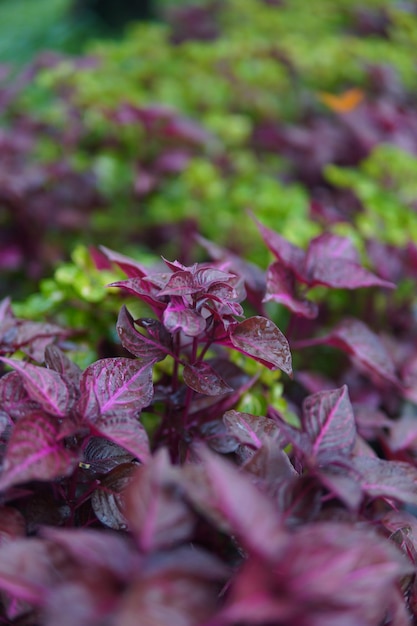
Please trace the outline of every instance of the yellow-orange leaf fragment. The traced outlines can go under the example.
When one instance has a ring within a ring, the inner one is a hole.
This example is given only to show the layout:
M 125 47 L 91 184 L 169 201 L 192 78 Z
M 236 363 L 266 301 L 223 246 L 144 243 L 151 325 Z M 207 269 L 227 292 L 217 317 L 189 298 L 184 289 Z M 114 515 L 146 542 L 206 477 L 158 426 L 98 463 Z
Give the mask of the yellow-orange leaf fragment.
M 333 111 L 339 113 L 346 113 L 355 109 L 364 99 L 364 92 L 358 88 L 351 88 L 337 95 L 326 92 L 320 92 L 318 95 L 320 101 Z

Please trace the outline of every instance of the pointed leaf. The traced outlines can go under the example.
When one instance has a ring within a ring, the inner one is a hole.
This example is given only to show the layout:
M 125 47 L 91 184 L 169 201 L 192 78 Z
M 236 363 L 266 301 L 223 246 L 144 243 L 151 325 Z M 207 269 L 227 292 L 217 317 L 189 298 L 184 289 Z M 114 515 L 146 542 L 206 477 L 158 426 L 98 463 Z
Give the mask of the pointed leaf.
M 114 251 L 104 246 L 100 246 L 100 250 L 104 253 L 105 257 L 111 262 L 119 266 L 129 278 L 140 277 L 140 278 L 146 276 L 148 270 L 138 262 L 136 260 Z
M 57 346 L 53 344 L 49 344 L 45 350 L 45 363 L 48 368 L 59 373 L 68 385 L 79 389 L 82 372 L 78 365 L 71 361 L 63 351 Z
M 31 399 L 37 402 L 46 412 L 59 417 L 64 417 L 67 411 L 69 400 L 69 392 L 67 386 L 61 376 L 56 372 L 43 367 L 33 365 L 29 363 L 10 359 L 2 358 L 1 360 L 17 371 L 22 376 L 26 390 Z
M 39 409 L 39 403 L 32 400 L 26 390 L 22 376 L 18 372 L 14 371 L 8 373 L 0 378 L 0 406 L 14 422 L 25 416 L 34 412 L 34 410 Z
M 292 271 L 301 282 L 306 282 L 306 279 L 304 270 L 305 254 L 304 250 L 292 244 L 276 232 L 264 226 L 255 219 L 259 230 L 265 243 L 269 249 L 286 268 Z
M 82 466 L 87 470 L 99 474 L 107 473 L 119 465 L 133 461 L 132 456 L 126 449 L 103 437 L 92 436 L 89 440 L 83 452 Z
M 268 559 L 280 551 L 285 540 L 285 536 L 277 510 L 274 503 L 252 483 L 249 474 L 238 470 L 232 463 L 205 449 L 199 449 L 198 454 L 202 457 L 203 466 L 189 465 L 185 466 L 183 471 L 184 479 L 182 483 L 188 497 L 195 507 L 205 515 L 222 530 L 235 535 L 247 550 L 262 555 Z
M 166 308 L 166 303 L 163 299 L 159 299 L 160 288 L 154 285 L 151 281 L 144 278 L 130 278 L 126 280 L 117 281 L 110 284 L 109 287 L 118 287 L 139 298 L 148 304 L 155 313 L 158 314 Z
M 152 326 L 152 336 L 147 336 L 136 330 L 133 319 L 126 307 L 124 305 L 120 311 L 116 327 L 123 346 L 126 349 L 143 363 L 151 364 L 163 360 L 170 351 L 170 337 L 167 333 L 163 325 L 157 320 L 139 320 L 142 326 L 147 329 Z
M 4 490 L 13 485 L 34 480 L 51 481 L 71 474 L 77 465 L 79 460 L 78 455 L 64 447 L 63 442 L 59 440 L 59 426 L 53 418 L 43 413 L 38 413 L 23 418 L 17 422 L 8 443 L 0 477 L 0 489 Z
M 303 422 L 304 430 L 308 434 L 312 447 L 311 452 L 320 464 L 329 458 L 346 457 L 352 452 L 356 438 L 356 430 L 353 412 L 348 393 L 348 389 L 346 385 L 339 389 L 321 392 L 308 396 L 303 403 Z
M 230 434 L 234 436 L 241 445 L 249 446 L 255 449 L 259 449 L 267 441 L 272 439 L 278 442 L 279 436 L 279 429 L 276 423 L 271 419 L 266 417 L 249 414 L 234 410 L 231 410 L 224 413 L 223 420 Z
M 132 359 L 121 357 L 102 359 L 92 364 L 84 371 L 81 381 L 81 397 L 79 403 L 79 409 L 84 417 L 93 420 L 106 413 L 113 414 L 118 411 L 131 411 L 135 414 L 150 403 L 153 395 L 152 372 L 148 364 L 143 364 L 139 361 Z
M 130 412 L 119 411 L 114 414 L 107 413 L 93 422 L 93 430 L 98 434 L 105 437 L 129 451 L 133 456 L 138 458 L 142 462 L 146 462 L 150 456 L 149 441 L 146 431 L 135 415 Z
M 199 362 L 194 364 L 188 364 L 184 366 L 183 375 L 184 381 L 188 387 L 199 393 L 211 396 L 217 396 L 234 391 L 213 368 L 207 362 Z
M 78 528 L 60 528 L 46 527 L 41 530 L 42 536 L 58 545 L 83 567 L 96 568 L 107 571 L 116 576 L 120 581 L 127 581 L 133 576 L 138 565 L 138 556 L 132 549 L 132 545 L 128 543 L 123 535 L 92 529 Z
M 366 370 L 372 374 L 374 373 L 395 385 L 399 384 L 395 370 L 395 366 L 390 354 L 378 336 L 373 332 L 362 322 L 353 318 L 344 320 L 333 329 L 330 334 L 320 341 L 339 348 L 355 358 Z
M 252 357 L 256 360 L 264 364 L 271 369 L 280 369 L 290 375 L 292 374 L 291 359 L 291 355 L 289 345 L 287 340 L 283 334 L 273 322 L 264 317 L 256 316 L 247 319 L 235 325 L 230 332 L 230 341 L 237 350 Z
M 310 285 L 324 285 L 328 287 L 354 289 L 364 287 L 376 286 L 388 288 L 395 288 L 395 284 L 384 280 L 380 278 L 360 265 L 358 254 L 351 241 L 347 238 L 328 233 L 324 233 L 310 242 L 305 261 L 305 269 Z
M 302 300 L 298 299 L 295 293 L 294 274 L 279 262 L 273 264 L 268 268 L 267 275 L 267 280 L 266 293 L 263 302 L 267 302 L 272 300 L 278 302 L 297 315 L 310 319 L 314 319 L 318 314 L 318 308 L 316 304 L 306 299 Z
M 358 456 L 353 458 L 352 462 L 353 466 L 361 476 L 361 487 L 371 498 L 378 497 L 393 499 L 400 502 L 417 504 L 417 468 L 406 462 L 396 461 L 389 461 L 373 457 Z
M 57 584 L 57 571 L 65 565 L 65 556 L 60 547 L 42 539 L 34 538 L 20 538 L 3 546 L 0 550 L 0 589 L 17 599 L 23 600 L 35 606 L 43 606 L 51 590 Z
M 186 336 L 195 337 L 202 333 L 206 327 L 206 322 L 205 318 L 194 310 L 189 308 L 184 303 L 181 298 L 172 297 L 170 302 L 164 312 L 163 317 L 164 324 L 167 330 L 172 333 L 182 330 Z
M 126 502 L 125 514 L 129 523 L 129 527 L 139 544 L 142 551 L 147 552 L 169 548 L 190 538 L 195 521 L 190 509 L 181 496 L 176 481 L 175 467 L 171 466 L 166 450 L 160 450 L 149 463 L 138 468 L 125 494 Z
M 131 481 L 137 465 L 133 463 L 125 463 L 118 466 L 108 473 L 100 482 L 99 488 L 94 491 L 91 500 L 92 507 L 95 514 L 102 524 L 115 530 L 127 530 L 128 526 L 125 514 L 125 495 L 127 486 Z
M 138 576 L 123 596 L 116 622 L 122 626 L 138 626 L 138 616 L 140 616 L 140 626 L 198 626 L 212 623 L 210 619 L 215 612 L 219 593 L 219 582 L 226 579 L 225 570 L 217 560 L 194 545 L 186 548 L 180 548 L 167 554 L 174 557 L 169 564 L 164 562 L 166 553 L 162 553 L 158 565 Z

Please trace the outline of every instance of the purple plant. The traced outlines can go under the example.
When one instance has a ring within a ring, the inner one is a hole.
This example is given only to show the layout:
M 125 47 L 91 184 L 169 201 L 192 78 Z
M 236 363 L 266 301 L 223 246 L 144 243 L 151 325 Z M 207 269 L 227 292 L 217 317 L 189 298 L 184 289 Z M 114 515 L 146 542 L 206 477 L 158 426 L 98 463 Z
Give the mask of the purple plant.
M 265 300 L 278 300 L 299 319 L 318 326 L 322 308 L 293 290 L 321 285 L 328 289 L 387 288 L 393 285 L 363 268 L 349 241 L 326 234 L 312 241 L 306 253 L 260 226 L 263 238 L 276 257 L 262 282 L 257 269 L 204 240 L 200 240 L 217 261 L 189 266 L 166 260 L 153 272 L 131 259 L 103 247 L 106 260 L 119 266 L 128 277 L 113 284 L 148 305 L 151 316 L 136 318 L 123 306 L 116 327 L 126 356 L 99 359 L 82 371 L 63 352 L 65 332 L 58 327 L 15 319 L 7 299 L 1 305 L 0 331 L 1 363 L 7 371 L 0 379 L 1 470 L 0 475 L 0 624 L 106 626 L 160 625 L 219 626 L 270 624 L 304 626 L 406 626 L 415 616 L 416 520 L 408 511 L 417 506 L 416 415 L 404 414 L 397 420 L 388 412 L 388 398 L 415 398 L 415 351 L 409 349 L 407 367 L 399 368 L 399 349 L 391 355 L 383 338 L 358 319 L 343 319 L 316 337 L 294 341 L 300 363 L 306 350 L 334 349 L 350 356 L 351 365 L 335 370 L 331 381 L 317 368 L 296 370 L 292 381 L 292 361 L 288 342 L 276 325 L 262 314 Z M 281 369 L 292 418 L 272 403 L 262 416 L 239 410 L 238 402 L 247 391 L 266 392 L 261 371 Z M 258 314 L 247 316 L 246 289 Z M 245 369 L 244 363 L 257 362 L 256 374 Z M 230 356 L 240 354 L 240 366 Z

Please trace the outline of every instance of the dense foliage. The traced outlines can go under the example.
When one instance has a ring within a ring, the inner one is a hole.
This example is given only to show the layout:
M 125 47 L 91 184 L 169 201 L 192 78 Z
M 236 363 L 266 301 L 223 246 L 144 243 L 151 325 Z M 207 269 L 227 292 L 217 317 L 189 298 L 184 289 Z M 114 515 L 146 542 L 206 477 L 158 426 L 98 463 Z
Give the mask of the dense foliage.
M 316 626 L 405 626 L 417 623 L 417 302 L 416 123 L 414 83 L 417 31 L 417 4 L 375 0 L 364 6 L 347 1 L 316 0 L 314 13 L 298 0 L 215 0 L 190 8 L 172 8 L 167 24 L 135 25 L 119 43 L 96 43 L 85 56 L 73 58 L 47 53 L 1 86 L 0 266 L 4 277 L 0 314 L 0 623 L 10 626 Z

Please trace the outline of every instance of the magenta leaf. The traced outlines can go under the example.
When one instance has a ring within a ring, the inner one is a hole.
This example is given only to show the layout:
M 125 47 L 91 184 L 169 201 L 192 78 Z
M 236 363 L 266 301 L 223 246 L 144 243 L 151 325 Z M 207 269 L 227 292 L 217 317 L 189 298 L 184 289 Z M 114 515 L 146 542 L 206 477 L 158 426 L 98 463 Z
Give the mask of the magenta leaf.
M 69 402 L 69 392 L 67 386 L 59 373 L 52 370 L 25 362 L 3 358 L 1 360 L 17 371 L 21 376 L 23 380 L 25 388 L 30 398 L 38 403 L 46 412 L 59 417 L 65 417 Z
M 115 282 L 108 285 L 111 287 L 118 287 L 137 297 L 148 304 L 157 315 L 166 308 L 166 304 L 163 299 L 158 299 L 160 289 L 149 280 L 143 278 L 135 277 Z
M 305 261 L 305 270 L 310 286 L 323 285 L 334 288 L 354 289 L 364 287 L 376 286 L 388 288 L 395 288 L 395 284 L 384 280 L 364 268 L 360 265 L 358 255 L 350 239 L 328 233 L 324 233 L 310 242 Z
M 246 549 L 253 553 L 260 554 L 268 558 L 281 549 L 285 536 L 281 524 L 278 511 L 274 503 L 251 482 L 250 474 L 238 470 L 233 464 L 210 452 L 202 447 L 198 452 L 202 459 L 203 465 L 189 465 L 184 467 L 184 477 L 182 484 L 189 499 L 197 509 L 223 531 L 235 535 Z
M 78 464 L 79 458 L 78 454 L 64 447 L 63 442 L 59 440 L 59 427 L 56 421 L 50 416 L 39 412 L 18 421 L 13 429 L 11 437 L 8 443 L 0 477 L 0 489 L 4 490 L 14 485 L 34 480 L 49 481 L 70 475 Z
M 140 278 L 146 276 L 147 272 L 146 268 L 138 262 L 131 258 L 114 251 L 104 246 L 100 246 L 100 249 L 108 260 L 113 263 L 120 267 L 129 278 L 139 277 Z
M 125 514 L 128 520 L 130 529 L 134 535 L 141 550 L 147 552 L 169 548 L 186 540 L 190 537 L 194 527 L 195 519 L 188 506 L 182 497 L 178 488 L 175 468 L 171 465 L 166 451 L 162 448 L 149 463 L 138 468 L 126 493 L 126 509 Z
M 261 416 L 257 416 L 235 410 L 231 410 L 224 413 L 223 420 L 230 434 L 242 445 L 248 446 L 255 450 L 261 448 L 265 442 L 273 439 L 277 444 L 279 437 L 279 429 L 275 421 L 269 418 Z
M 353 357 L 371 375 L 375 374 L 382 379 L 396 385 L 400 384 L 396 375 L 395 366 L 391 356 L 379 337 L 362 322 L 353 318 L 342 320 L 321 342 L 334 346 L 341 349 Z
M 196 337 L 204 331 L 206 327 L 206 322 L 205 318 L 194 310 L 189 308 L 183 301 L 182 298 L 176 298 L 174 295 L 166 308 L 163 315 L 163 321 L 166 328 L 169 332 L 174 333 L 182 330 L 186 336 Z
M 329 493 L 343 502 L 347 508 L 354 512 L 358 511 L 360 505 L 363 499 L 363 493 L 358 475 L 349 466 L 345 467 L 329 466 L 318 470 L 316 474 L 321 484 L 325 486 Z
M 188 387 L 199 393 L 211 396 L 217 396 L 234 391 L 213 368 L 208 362 L 198 362 L 194 364 L 187 364 L 184 366 L 183 375 L 184 381 Z
M 196 546 L 179 547 L 167 553 L 162 552 L 134 579 L 133 583 L 123 596 L 117 616 L 117 624 L 124 626 L 137 626 L 139 614 L 141 625 L 146 626 L 198 626 L 212 623 L 210 619 L 215 612 L 219 593 L 219 583 L 225 581 L 228 572 L 219 560 Z
M 308 396 L 303 403 L 303 427 L 308 436 L 311 443 L 311 453 L 319 463 L 323 463 L 325 459 L 345 457 L 349 456 L 353 449 L 356 438 L 356 430 L 353 412 L 348 393 L 348 389 L 345 384 L 342 388 L 331 391 L 324 391 Z
M 158 320 L 146 319 L 139 320 L 136 322 L 148 331 L 148 336 L 140 332 L 135 328 L 133 319 L 126 307 L 124 305 L 120 311 L 116 327 L 123 346 L 132 354 L 139 359 L 142 364 L 152 364 L 165 358 L 170 351 L 170 337 L 164 327 Z
M 66 565 L 68 561 L 60 547 L 50 542 L 36 538 L 19 538 L 0 548 L 0 589 L 17 599 L 25 601 L 34 606 L 43 606 L 52 588 L 57 582 L 57 571 Z
M 314 319 L 318 314 L 318 308 L 316 304 L 306 299 L 301 300 L 297 298 L 295 291 L 294 278 L 293 273 L 280 263 L 276 262 L 269 267 L 267 273 L 267 279 L 266 292 L 263 301 L 267 302 L 272 300 L 278 302 L 297 315 L 310 319 Z
M 57 372 L 61 375 L 64 381 L 70 386 L 79 390 L 79 388 L 82 372 L 80 368 L 66 356 L 67 355 L 54 344 L 49 344 L 45 350 L 45 363 L 48 368 Z
M 353 458 L 352 463 L 354 469 L 358 472 L 361 477 L 360 481 L 362 488 L 366 494 L 372 498 L 382 497 L 395 500 L 400 502 L 417 504 L 417 468 L 407 462 L 395 461 L 388 461 L 376 457 L 364 456 L 358 456 Z
M 229 334 L 231 342 L 234 348 L 243 353 L 251 356 L 271 369 L 280 369 L 289 375 L 292 375 L 291 356 L 289 345 L 287 340 L 283 334 L 272 321 L 264 317 L 259 316 L 255 316 L 238 323 L 232 327 Z
M 108 412 L 94 421 L 92 427 L 96 434 L 100 435 L 123 447 L 142 462 L 146 462 L 150 455 L 149 442 L 147 434 L 143 426 L 135 415 L 130 411 L 124 412 L 119 410 L 113 414 Z
M 288 535 L 285 546 L 271 567 L 269 563 L 253 559 L 248 559 L 236 577 L 229 596 L 224 614 L 227 623 L 261 623 L 313 625 L 373 625 L 382 624 L 396 597 L 398 582 L 413 568 L 394 545 L 374 532 L 338 521 L 315 523 L 299 528 L 296 532 Z
M 4 412 L 14 421 L 34 412 L 34 410 L 39 409 L 39 403 L 32 400 L 26 390 L 22 376 L 18 372 L 14 371 L 6 374 L 0 378 L 0 404 Z
M 119 411 L 132 411 L 134 415 L 139 413 L 141 409 L 149 404 L 153 396 L 152 372 L 150 366 L 137 360 L 121 357 L 101 359 L 86 368 L 81 379 L 81 397 L 79 403 L 79 409 L 84 417 L 91 420 L 97 419 L 100 415 L 113 414 Z
M 283 265 L 294 273 L 298 280 L 302 282 L 306 282 L 304 270 L 305 254 L 304 250 L 292 244 L 283 237 L 274 231 L 262 225 L 260 222 L 256 221 L 259 230 L 265 243 L 269 249 Z
M 292 291 L 287 283 L 287 290 L 283 288 L 282 283 L 286 283 L 293 275 L 301 282 L 311 287 L 317 285 L 323 285 L 327 287 L 353 289 L 374 286 L 389 288 L 395 288 L 395 284 L 380 278 L 368 270 L 361 266 L 357 252 L 349 239 L 328 233 L 324 233 L 311 241 L 307 253 L 295 246 L 273 231 L 258 223 L 258 227 L 267 246 L 277 258 L 280 265 L 287 270 L 287 280 L 279 276 L 272 279 L 279 284 L 287 296 L 288 302 L 295 306 L 296 302 L 291 297 Z
M 41 530 L 42 536 L 58 545 L 83 568 L 95 568 L 114 575 L 121 581 L 128 581 L 134 574 L 138 566 L 139 559 L 131 544 L 127 542 L 124 536 L 98 530 L 79 528 L 60 528 L 46 527 Z

